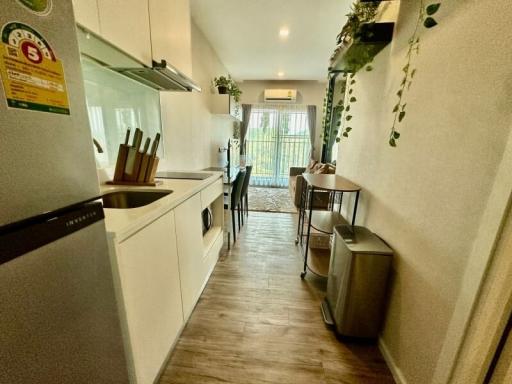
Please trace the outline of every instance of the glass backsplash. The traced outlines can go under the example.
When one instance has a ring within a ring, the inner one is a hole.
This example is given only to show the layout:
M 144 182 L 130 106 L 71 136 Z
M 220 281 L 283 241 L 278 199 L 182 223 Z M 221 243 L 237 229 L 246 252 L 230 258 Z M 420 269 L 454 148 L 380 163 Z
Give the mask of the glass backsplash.
M 132 80 L 99 64 L 86 56 L 82 55 L 81 60 L 89 119 L 93 137 L 100 143 L 104 150 L 103 154 L 96 153 L 96 158 L 100 167 L 110 167 L 115 165 L 119 144 L 124 142 L 127 128 L 131 129 L 131 139 L 135 128 L 140 128 L 144 133 L 143 144 L 148 136 L 153 140 L 157 132 L 161 134 L 161 121 L 159 92 Z M 159 145 L 158 157 L 163 157 L 163 145 Z

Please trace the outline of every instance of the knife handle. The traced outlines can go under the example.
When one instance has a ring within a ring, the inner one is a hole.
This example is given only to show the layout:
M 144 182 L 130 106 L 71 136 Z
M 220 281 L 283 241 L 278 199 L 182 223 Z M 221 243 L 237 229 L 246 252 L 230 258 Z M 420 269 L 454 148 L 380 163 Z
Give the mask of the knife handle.
M 139 130 L 140 132 L 139 128 L 136 128 L 134 133 L 132 143 L 132 147 L 136 147 L 136 145 L 138 140 L 139 134 Z
M 145 142 L 145 143 L 142 153 L 145 154 L 147 153 L 151 140 L 149 137 L 148 137 Z
M 139 135 L 138 140 L 136 145 L 136 149 L 139 150 L 140 150 L 141 145 L 142 143 L 143 135 L 143 131 L 141 130 L 139 130 Z
M 160 138 L 160 133 L 157 133 L 153 142 L 153 145 L 151 150 L 151 154 L 153 157 L 156 156 L 156 153 L 158 149 Z
M 130 132 L 130 128 L 128 128 L 126 132 L 125 140 L 124 145 L 128 145 L 129 144 Z

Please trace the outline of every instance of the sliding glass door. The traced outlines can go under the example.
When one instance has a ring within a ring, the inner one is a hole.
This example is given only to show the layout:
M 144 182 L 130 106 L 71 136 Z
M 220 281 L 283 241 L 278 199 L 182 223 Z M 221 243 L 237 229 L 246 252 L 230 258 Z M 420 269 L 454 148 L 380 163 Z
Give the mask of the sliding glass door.
M 246 139 L 246 151 L 248 162 L 252 164 L 251 185 L 257 186 L 284 187 L 288 186 L 289 168 L 293 166 L 305 166 L 308 161 L 310 149 L 310 141 L 306 106 L 295 105 L 263 104 L 253 106 Z

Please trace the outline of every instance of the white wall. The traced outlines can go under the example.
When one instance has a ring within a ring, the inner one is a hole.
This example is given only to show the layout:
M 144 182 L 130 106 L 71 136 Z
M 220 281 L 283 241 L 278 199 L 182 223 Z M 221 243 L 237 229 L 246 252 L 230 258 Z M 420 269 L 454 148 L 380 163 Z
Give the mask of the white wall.
M 317 109 L 316 139 L 315 142 L 315 157 L 320 159 L 322 146 L 321 131 L 321 126 L 323 103 L 327 83 L 315 81 L 264 81 L 248 80 L 238 83 L 243 93 L 241 97 L 241 103 L 249 104 L 264 103 L 264 89 L 297 89 L 298 93 L 297 98 L 297 103 L 307 105 L 316 105 Z
M 512 120 L 512 73 L 509 68 L 512 58 L 510 22 L 512 11 L 508 0 L 444 1 L 436 18 L 439 24 L 436 28 L 422 31 L 420 55 L 415 62 L 417 73 L 407 100 L 407 117 L 400 126 L 401 137 L 397 148 L 391 148 L 387 142 L 393 116 L 391 112 L 397 100 L 396 94 L 401 81 L 408 40 L 413 31 L 420 0 L 403 1 L 393 43 L 376 57 L 373 72 L 361 71 L 357 76 L 356 95 L 358 100 L 353 109 L 353 130 L 348 139 L 343 139 L 339 150 L 337 172 L 364 187 L 357 224 L 367 226 L 387 241 L 396 251 L 388 311 L 381 340 L 383 346 L 399 379 L 410 384 L 445 383 L 445 375 L 435 371 L 442 364 L 448 344 L 458 342 L 452 338 L 454 328 L 463 326 L 464 317 L 458 321 L 460 298 L 471 302 L 472 298 L 465 298 L 461 286 L 471 256 L 477 248 L 474 238 L 484 239 L 480 225 L 483 213 L 494 201 L 487 201 L 491 193 L 497 168 L 501 161 Z
M 165 149 L 165 158 L 159 167 L 160 171 L 164 169 L 186 170 L 201 169 L 217 163 L 217 150 L 219 146 L 225 146 L 233 131 L 233 124 L 230 118 L 210 114 L 211 82 L 214 77 L 228 72 L 206 38 L 192 21 L 192 77 L 202 88 L 202 92 L 185 93 L 161 92 L 163 134 Z

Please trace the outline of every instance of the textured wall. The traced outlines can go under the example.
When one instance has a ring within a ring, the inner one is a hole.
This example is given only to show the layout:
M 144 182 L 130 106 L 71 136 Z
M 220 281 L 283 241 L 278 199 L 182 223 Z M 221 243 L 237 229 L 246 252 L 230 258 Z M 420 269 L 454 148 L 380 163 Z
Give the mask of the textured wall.
M 401 136 L 397 149 L 386 144 L 393 117 L 391 111 L 397 100 L 396 93 L 400 84 L 408 40 L 413 31 L 420 0 L 402 1 L 393 43 L 378 55 L 374 63 L 375 71 L 358 73 L 355 94 L 359 100 L 353 107 L 352 131 L 348 139 L 343 139 L 338 156 L 338 173 L 361 185 L 363 190 L 357 224 L 367 226 L 385 239 L 396 251 L 389 306 L 381 341 L 399 377 L 411 384 L 442 382 L 441 375 L 434 377 L 440 354 L 452 340 L 450 334 L 458 301 L 464 297 L 461 287 L 470 256 L 475 248 L 474 240 L 479 234 L 482 215 L 492 202 L 487 202 L 509 133 L 512 114 L 510 102 L 512 92 L 511 49 L 512 30 L 509 21 L 512 16 L 512 10 L 508 0 L 444 1 L 437 17 L 440 26 L 422 32 L 420 54 L 415 63 L 417 73 L 407 100 L 407 117 L 401 125 Z

